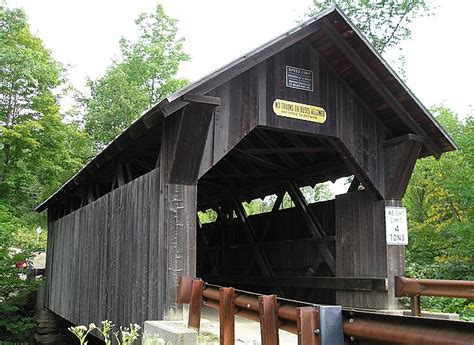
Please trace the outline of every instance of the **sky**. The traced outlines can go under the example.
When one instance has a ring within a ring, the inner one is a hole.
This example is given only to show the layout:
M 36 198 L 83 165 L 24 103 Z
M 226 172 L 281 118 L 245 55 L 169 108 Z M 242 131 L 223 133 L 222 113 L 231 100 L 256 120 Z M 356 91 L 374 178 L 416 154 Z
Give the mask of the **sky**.
M 241 0 L 237 1 L 219 0 L 161 0 L 167 14 L 179 20 L 180 33 L 185 39 L 185 51 L 191 55 L 191 61 L 181 65 L 178 75 L 194 81 L 294 27 L 297 20 L 302 18 L 312 4 L 312 0 Z M 24 8 L 29 18 L 32 30 L 41 38 L 57 60 L 69 66 L 69 74 L 72 85 L 84 92 L 86 78 L 96 78 L 103 74 L 111 61 L 119 55 L 119 39 L 123 36 L 130 38 L 136 37 L 134 20 L 140 13 L 153 11 L 158 1 L 146 0 L 84 0 L 78 1 L 56 0 L 7 0 L 9 6 Z M 473 90 L 474 72 L 474 40 L 471 35 L 472 14 L 474 10 L 474 0 L 431 0 L 437 6 L 436 15 L 419 19 L 412 26 L 412 40 L 403 45 L 406 62 L 405 68 L 408 86 L 425 106 L 444 104 L 454 110 L 462 117 L 474 113 L 474 94 Z
M 186 38 L 185 49 L 192 57 L 191 61 L 182 64 L 178 75 L 192 80 L 203 76 L 295 26 L 296 20 L 302 18 L 312 4 L 312 0 L 241 0 L 237 1 L 219 0 L 161 0 L 167 14 L 179 20 L 180 34 Z M 26 10 L 33 32 L 40 36 L 59 61 L 68 65 L 71 82 L 78 89 L 84 91 L 86 78 L 96 78 L 103 73 L 113 58 L 117 58 L 119 53 L 118 41 L 122 35 L 132 39 L 136 34 L 134 20 L 140 13 L 153 11 L 157 2 L 149 0 L 87 0 L 75 1 L 53 0 L 8 0 L 9 6 L 21 6 Z M 407 84 L 425 106 L 443 104 L 453 109 L 463 117 L 473 112 L 474 94 L 472 85 L 474 78 L 474 47 L 470 24 L 474 10 L 474 0 L 433 0 L 438 7 L 435 16 L 418 19 L 412 26 L 412 40 L 404 44 Z

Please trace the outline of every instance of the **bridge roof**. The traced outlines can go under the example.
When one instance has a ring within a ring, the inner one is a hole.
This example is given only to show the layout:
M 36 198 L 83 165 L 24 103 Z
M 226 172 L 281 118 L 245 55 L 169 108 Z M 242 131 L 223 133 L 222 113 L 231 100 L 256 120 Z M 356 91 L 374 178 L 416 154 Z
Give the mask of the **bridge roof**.
M 373 111 L 389 130 L 391 137 L 395 137 L 409 133 L 417 134 L 426 141 L 420 156 L 439 155 L 457 148 L 455 143 L 405 84 L 344 13 L 338 7 L 331 7 L 298 26 L 191 84 L 166 98 L 144 113 L 128 128 L 115 139 L 50 197 L 35 208 L 39 213 L 60 199 L 68 195 L 102 167 L 120 155 L 125 149 L 144 141 L 143 136 L 152 130 L 156 131 L 154 140 L 158 140 L 159 128 L 164 118 L 173 114 L 187 105 L 190 96 L 205 95 L 219 86 L 301 40 L 309 39 L 321 55 L 341 77 Z

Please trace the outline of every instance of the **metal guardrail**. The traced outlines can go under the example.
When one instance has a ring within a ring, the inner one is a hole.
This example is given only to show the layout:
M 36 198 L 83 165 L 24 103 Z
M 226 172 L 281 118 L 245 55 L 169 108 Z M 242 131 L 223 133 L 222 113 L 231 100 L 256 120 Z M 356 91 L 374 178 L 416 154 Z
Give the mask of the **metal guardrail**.
M 443 280 L 425 279 L 420 279 L 408 278 L 400 276 L 395 276 L 395 296 L 400 297 L 409 296 L 411 299 L 411 311 L 413 316 L 421 316 L 421 311 L 420 296 L 454 297 L 461 298 L 467 298 L 474 299 L 474 281 Z
M 187 277 L 181 277 L 179 282 L 177 300 L 178 304 L 189 303 L 189 327 L 199 329 L 201 316 L 201 309 L 203 305 L 219 310 L 220 330 L 220 345 L 234 344 L 234 321 L 235 315 L 260 322 L 262 345 L 279 344 L 278 329 L 282 329 L 298 335 L 298 345 L 340 344 L 342 335 L 349 341 L 359 341 L 363 343 L 386 344 L 393 344 L 470 345 L 474 344 L 474 323 L 458 321 L 424 318 L 386 314 L 336 306 L 328 306 L 336 309 L 325 309 L 326 306 L 279 298 L 274 295 L 266 296 L 239 290 L 208 284 L 199 279 Z M 342 319 L 338 327 L 337 318 L 331 315 L 325 319 L 324 314 L 334 314 L 337 308 Z

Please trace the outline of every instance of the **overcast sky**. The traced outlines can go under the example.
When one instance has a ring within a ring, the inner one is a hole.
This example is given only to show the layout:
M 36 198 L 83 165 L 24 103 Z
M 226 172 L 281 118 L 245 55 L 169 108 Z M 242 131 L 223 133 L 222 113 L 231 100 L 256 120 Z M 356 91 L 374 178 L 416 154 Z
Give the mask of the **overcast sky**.
M 167 14 L 178 19 L 181 33 L 186 39 L 185 49 L 192 57 L 192 61 L 182 64 L 179 74 L 191 80 L 197 79 L 295 26 L 295 21 L 303 16 L 311 4 L 312 0 L 242 0 L 236 1 L 214 0 L 161 0 Z M 71 65 L 70 74 L 72 84 L 83 91 L 86 77 L 94 78 L 102 74 L 111 61 L 118 53 L 118 41 L 121 36 L 132 37 L 136 34 L 134 20 L 140 12 L 153 10 L 157 2 L 150 0 L 86 0 L 76 1 L 54 0 L 9 0 L 9 6 L 22 6 L 28 14 L 33 31 L 41 37 L 57 59 L 63 63 Z M 439 6 L 434 17 L 419 19 L 413 26 L 413 40 L 405 44 L 406 70 L 409 87 L 426 106 L 443 103 L 464 116 L 473 110 L 469 105 L 474 105 L 473 89 L 474 71 L 474 47 L 471 26 L 474 1 L 466 0 L 435 0 Z

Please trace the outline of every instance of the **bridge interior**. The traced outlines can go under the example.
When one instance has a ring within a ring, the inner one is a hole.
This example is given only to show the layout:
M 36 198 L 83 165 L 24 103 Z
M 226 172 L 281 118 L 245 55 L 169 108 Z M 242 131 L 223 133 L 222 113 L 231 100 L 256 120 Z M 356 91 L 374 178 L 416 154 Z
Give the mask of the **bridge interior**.
M 321 183 L 349 176 L 351 172 L 336 149 L 331 139 L 288 131 L 277 131 L 259 127 L 251 132 L 220 161 L 198 181 L 198 210 L 202 212 L 197 229 L 197 276 L 214 283 L 234 286 L 242 289 L 263 293 L 277 293 L 281 296 L 321 303 L 336 303 L 336 291 L 311 277 L 336 277 L 335 201 L 332 197 L 322 202 L 318 191 Z M 259 206 L 251 208 L 248 203 L 260 198 Z M 356 190 L 359 186 L 355 180 L 350 190 Z

